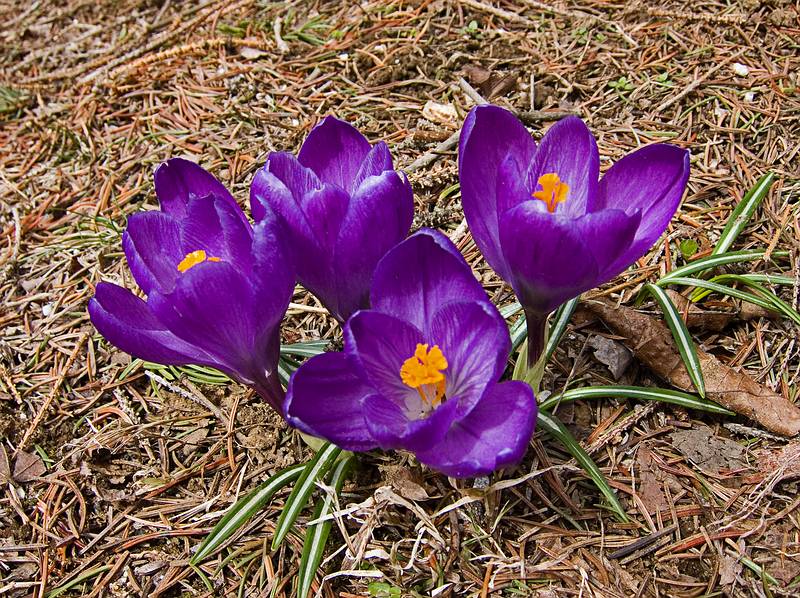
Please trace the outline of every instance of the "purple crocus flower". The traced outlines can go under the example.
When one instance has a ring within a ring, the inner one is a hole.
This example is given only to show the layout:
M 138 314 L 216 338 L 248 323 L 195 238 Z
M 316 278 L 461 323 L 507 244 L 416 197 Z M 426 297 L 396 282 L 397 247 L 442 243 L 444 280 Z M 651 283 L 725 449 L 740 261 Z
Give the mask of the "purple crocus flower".
M 599 153 L 593 136 L 579 117 L 567 117 L 548 129 L 538 147 L 522 124 L 510 111 L 489 105 L 473 108 L 465 120 L 459 144 L 459 174 L 464 212 L 473 237 L 490 266 L 512 286 L 525 310 L 529 333 L 529 363 L 533 365 L 543 349 L 546 316 L 560 304 L 615 277 L 648 251 L 665 229 L 680 202 L 689 174 L 689 152 L 671 145 L 654 144 L 635 151 L 612 166 L 599 182 Z
M 145 360 L 168 365 L 198 364 L 213 367 L 253 388 L 277 410 L 281 411 L 284 394 L 276 373 L 279 354 L 279 326 L 293 291 L 294 279 L 281 243 L 276 235 L 278 223 L 267 219 L 252 227 L 239 206 L 221 183 L 198 165 L 182 159 L 171 159 L 155 171 L 155 188 L 162 209 L 131 215 L 121 243 L 134 279 L 147 297 L 146 302 L 125 288 L 109 283 L 99 282 L 88 308 L 93 324 L 109 342 L 126 352 Z
M 448 475 L 459 477 L 475 476 L 518 461 L 524 453 L 536 419 L 536 402 L 529 386 L 521 382 L 498 382 L 510 353 L 510 337 L 504 322 L 456 248 L 443 234 L 425 228 L 393 248 L 377 265 L 370 292 L 372 309 L 359 311 L 344 326 L 345 352 L 316 355 L 297 370 L 290 380 L 285 407 L 287 422 L 310 434 L 325 438 L 344 449 L 359 451 L 400 448 L 415 452 L 420 461 Z
M 287 241 L 293 256 L 299 282 L 319 298 L 333 316 L 342 323 L 358 309 L 368 307 L 369 286 L 376 264 L 387 251 L 407 236 L 413 217 L 413 194 L 405 175 L 394 170 L 391 157 L 385 141 L 372 146 L 352 125 L 329 116 L 313 129 L 305 141 L 297 157 L 285 152 L 271 153 L 264 167 L 257 172 L 251 187 L 251 209 L 256 222 L 271 212 L 277 215 L 287 233 Z

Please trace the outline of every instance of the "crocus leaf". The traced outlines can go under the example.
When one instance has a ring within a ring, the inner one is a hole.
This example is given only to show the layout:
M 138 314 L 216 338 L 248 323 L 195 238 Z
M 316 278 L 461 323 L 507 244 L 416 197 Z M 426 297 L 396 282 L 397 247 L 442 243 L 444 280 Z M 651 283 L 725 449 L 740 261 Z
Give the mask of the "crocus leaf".
M 597 465 L 569 431 L 558 419 L 540 408 L 537 416 L 538 426 L 548 432 L 552 437 L 556 438 L 575 459 L 605 497 L 611 509 L 621 521 L 627 522 L 628 518 L 616 495 Z
M 671 284 L 671 279 L 676 278 L 685 277 L 702 272 L 720 266 L 729 264 L 762 259 L 766 254 L 766 250 L 748 251 L 736 251 L 716 254 L 703 258 L 695 260 L 686 265 L 671 271 L 659 280 L 656 284 L 662 287 Z M 772 257 L 786 257 L 787 251 L 776 251 L 772 253 Z
M 768 300 L 751 293 L 746 292 L 738 289 L 707 280 L 697 278 L 683 277 L 679 277 L 670 279 L 670 284 L 682 286 L 697 287 L 733 297 L 759 306 L 772 311 L 779 311 L 773 303 Z
M 747 224 L 753 213 L 758 207 L 766 196 L 774 180 L 775 176 L 773 172 L 768 172 L 760 178 L 754 187 L 749 190 L 745 196 L 737 205 L 733 212 L 730 216 L 717 244 L 712 252 L 713 255 L 726 253 Z
M 749 276 L 732 274 L 723 274 L 709 280 L 712 282 L 738 282 L 754 290 L 758 296 L 773 305 L 772 309 L 781 313 L 795 322 L 800 325 L 800 314 L 779 297 L 764 287 L 756 280 Z M 795 284 L 793 279 L 791 284 Z
M 238 530 L 263 507 L 278 490 L 300 477 L 306 465 L 298 465 L 283 470 L 274 475 L 232 506 L 203 541 L 195 554 L 190 560 L 190 564 L 197 564 L 212 554 L 233 534 Z
M 275 550 L 281 543 L 291 529 L 300 513 L 307 503 L 309 498 L 315 487 L 317 481 L 329 471 L 341 451 L 339 447 L 328 443 L 319 450 L 313 459 L 308 462 L 304 468 L 287 501 L 276 526 L 276 530 L 273 538 L 272 549 Z
M 297 597 L 306 598 L 310 591 L 315 574 L 321 562 L 333 521 L 329 519 L 309 526 L 305 537 L 298 575 L 298 588 Z M 318 520 L 327 516 L 331 513 L 334 502 L 334 496 L 339 494 L 355 460 L 354 455 L 350 455 L 337 462 L 329 477 L 328 483 L 334 491 L 327 494 L 317 505 L 314 512 L 313 519 Z
M 705 397 L 705 386 L 702 370 L 693 340 L 681 315 L 668 295 L 663 289 L 653 284 L 648 283 L 645 288 L 657 302 L 663 313 L 688 373 L 700 397 Z
M 558 345 L 562 337 L 580 299 L 580 295 L 562 304 L 555 313 L 550 329 L 543 356 L 544 362 L 548 361 Z
M 323 353 L 330 343 L 324 340 L 315 341 L 301 342 L 290 344 L 282 345 L 280 351 L 281 356 L 310 357 Z
M 700 398 L 688 393 L 669 389 L 627 386 L 592 386 L 568 390 L 561 394 L 549 398 L 540 404 L 540 410 L 550 411 L 560 404 L 571 401 L 606 398 L 623 398 L 656 401 L 678 405 L 684 407 L 718 414 L 731 416 L 735 413 L 709 400 Z

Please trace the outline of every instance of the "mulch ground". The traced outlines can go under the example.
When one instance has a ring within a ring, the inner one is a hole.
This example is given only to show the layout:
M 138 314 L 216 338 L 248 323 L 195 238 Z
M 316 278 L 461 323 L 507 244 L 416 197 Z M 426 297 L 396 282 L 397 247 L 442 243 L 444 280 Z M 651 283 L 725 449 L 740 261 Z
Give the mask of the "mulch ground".
M 788 249 L 788 257 L 737 268 L 797 276 L 800 229 L 796 208 L 800 185 L 800 6 L 787 0 L 745 0 L 684 2 L 445 0 L 330 2 L 68 0 L 0 4 L 0 441 L 0 596 L 291 596 L 302 544 L 302 529 L 274 554 L 268 544 L 286 494 L 280 494 L 217 556 L 193 570 L 187 563 L 192 551 L 234 501 L 278 469 L 308 458 L 304 444 L 255 395 L 236 385 L 211 385 L 148 370 L 104 342 L 90 324 L 85 308 L 97 281 L 110 280 L 133 286 L 119 244 L 127 215 L 156 205 L 151 176 L 155 165 L 172 156 L 190 157 L 217 175 L 245 205 L 250 180 L 271 150 L 296 150 L 312 126 L 327 113 L 352 121 L 372 140 L 385 139 L 401 169 L 430 154 L 409 173 L 415 190 L 419 225 L 433 226 L 452 234 L 500 306 L 514 301 L 510 290 L 488 271 L 462 222 L 454 150 L 433 151 L 454 133 L 473 102 L 462 78 L 487 100 L 516 110 L 578 113 L 596 133 L 604 167 L 639 145 L 664 140 L 692 150 L 692 172 L 685 201 L 663 241 L 628 272 L 592 295 L 631 305 L 643 283 L 711 250 L 733 208 L 761 174 L 773 170 L 777 181 L 736 246 Z M 592 453 L 628 511 L 629 523 L 616 520 L 590 481 L 553 439 L 538 432 L 522 465 L 486 480 L 453 482 L 422 467 L 406 454 L 368 454 L 347 486 L 318 584 L 321 596 L 800 596 L 800 524 L 797 510 L 800 445 L 767 432 L 745 418 L 711 416 L 669 405 L 608 400 L 564 405 L 557 414 Z M 797 326 L 713 296 L 703 306 L 732 311 L 723 328 L 698 327 L 697 345 L 790 401 L 796 400 L 800 358 Z M 622 383 L 670 387 L 629 355 L 601 322 L 575 320 L 550 364 L 543 388 Z M 283 331 L 285 342 L 338 338 L 339 330 L 314 299 L 298 287 Z M 798 284 L 775 290 L 797 308 Z M 531 132 L 538 137 L 549 123 L 533 119 Z

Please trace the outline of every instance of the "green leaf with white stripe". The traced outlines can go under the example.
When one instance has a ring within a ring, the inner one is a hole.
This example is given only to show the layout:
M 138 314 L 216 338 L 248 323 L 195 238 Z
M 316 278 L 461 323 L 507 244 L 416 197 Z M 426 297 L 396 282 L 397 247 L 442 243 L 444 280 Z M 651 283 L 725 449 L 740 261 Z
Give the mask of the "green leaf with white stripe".
M 552 355 L 563 335 L 581 297 L 577 297 L 562 304 L 554 313 L 549 330 L 546 344 L 542 359 L 546 363 Z M 527 337 L 526 317 L 523 315 L 515 321 L 510 330 L 512 345 L 511 354 L 515 353 L 523 343 Z
M 659 280 L 656 284 L 663 287 L 671 284 L 671 280 L 675 278 L 685 277 L 724 265 L 760 260 L 766 255 L 766 250 L 759 250 L 757 251 L 736 251 L 716 254 L 690 262 L 690 263 L 671 271 Z M 772 253 L 772 257 L 787 257 L 788 251 L 776 251 Z
M 277 549 L 293 526 L 300 513 L 305 507 L 318 479 L 322 477 L 330 470 L 341 451 L 339 447 L 327 442 L 317 453 L 313 459 L 306 464 L 299 479 L 295 485 L 292 492 L 288 498 L 279 518 L 271 546 L 272 550 Z
M 298 574 L 298 588 L 297 597 L 306 598 L 310 592 L 312 583 L 317 570 L 322 560 L 324 551 L 333 522 L 332 518 L 309 525 L 306 534 Z M 317 505 L 312 520 L 318 520 L 331 514 L 334 503 L 334 496 L 338 496 L 355 460 L 354 456 L 350 455 L 336 463 L 327 482 L 332 489 Z
M 658 304 L 664 316 L 688 373 L 700 397 L 705 397 L 705 385 L 701 366 L 694 343 L 683 319 L 672 301 L 665 291 L 656 285 L 649 283 L 644 286 Z
M 737 282 L 746 286 L 754 290 L 756 295 L 763 299 L 772 305 L 772 309 L 781 313 L 795 322 L 800 325 L 800 314 L 787 303 L 775 294 L 761 285 L 754 279 L 746 275 L 728 274 L 723 274 L 711 279 L 711 282 Z
M 305 465 L 299 465 L 280 471 L 232 506 L 203 541 L 196 552 L 190 560 L 190 564 L 195 565 L 214 553 L 231 536 L 249 521 L 271 498 L 280 489 L 300 477 L 304 470 Z
M 568 390 L 560 395 L 549 398 L 540 404 L 540 410 L 551 411 L 562 403 L 580 400 L 591 400 L 605 398 L 619 398 L 655 401 L 678 405 L 687 408 L 723 415 L 733 416 L 735 413 L 707 399 L 702 399 L 689 393 L 668 389 L 646 387 L 624 386 L 592 386 Z
M 673 284 L 681 286 L 696 287 L 736 298 L 759 306 L 769 310 L 776 311 L 774 304 L 767 300 L 753 294 L 708 280 L 686 277 L 678 277 L 670 280 L 670 284 Z
M 540 408 L 537 417 L 537 426 L 559 441 L 572 456 L 595 484 L 606 499 L 611 509 L 621 521 L 627 522 L 628 518 L 616 495 L 597 465 L 569 431 L 558 419 Z
M 759 179 L 754 187 L 750 189 L 731 214 L 717 244 L 712 252 L 713 256 L 727 252 L 749 221 L 752 215 L 766 196 L 774 180 L 775 176 L 773 172 L 768 172 Z

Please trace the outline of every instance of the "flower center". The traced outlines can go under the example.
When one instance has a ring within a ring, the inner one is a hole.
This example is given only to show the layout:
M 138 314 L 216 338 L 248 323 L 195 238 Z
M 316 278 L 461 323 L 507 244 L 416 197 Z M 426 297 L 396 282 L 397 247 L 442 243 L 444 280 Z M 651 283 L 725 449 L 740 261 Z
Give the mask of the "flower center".
M 560 179 L 557 173 L 546 173 L 539 177 L 537 184 L 543 188 L 532 193 L 532 197 L 544 201 L 550 213 L 555 212 L 558 203 L 566 201 L 569 188 L 567 184 Z
M 177 269 L 182 273 L 187 271 L 193 267 L 205 261 L 220 262 L 222 258 L 216 257 L 207 257 L 206 253 L 203 249 L 189 252 L 177 266 Z
M 439 406 L 444 396 L 446 378 L 442 371 L 448 368 L 448 363 L 440 348 L 436 345 L 429 349 L 429 344 L 417 344 L 414 355 L 405 360 L 400 369 L 401 380 L 409 387 L 416 388 L 421 398 L 433 407 Z

